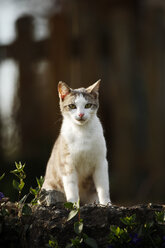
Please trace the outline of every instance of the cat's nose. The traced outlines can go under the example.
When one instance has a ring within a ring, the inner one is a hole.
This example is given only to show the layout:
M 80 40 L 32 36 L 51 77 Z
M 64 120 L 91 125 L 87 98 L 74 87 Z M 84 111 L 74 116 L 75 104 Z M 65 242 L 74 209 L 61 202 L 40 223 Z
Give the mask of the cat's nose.
M 79 117 L 82 118 L 84 115 L 84 113 L 79 113 Z

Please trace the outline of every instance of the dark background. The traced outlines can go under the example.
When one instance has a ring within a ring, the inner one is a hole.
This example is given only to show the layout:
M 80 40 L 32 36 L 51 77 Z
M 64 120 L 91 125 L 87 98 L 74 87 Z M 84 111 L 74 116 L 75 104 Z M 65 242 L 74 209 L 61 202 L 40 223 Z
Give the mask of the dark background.
M 28 192 L 29 187 L 36 185 L 35 178 L 44 175 L 46 164 L 50 154 L 52 146 L 60 130 L 61 118 L 58 104 L 57 85 L 60 80 L 66 82 L 73 88 L 84 87 L 88 86 L 101 78 L 102 80 L 100 91 L 100 106 L 99 115 L 103 124 L 107 143 L 111 188 L 111 197 L 114 204 L 131 204 L 149 202 L 163 203 L 165 199 L 164 189 L 165 185 L 165 61 L 165 2 L 160 0 L 115 0 L 82 0 L 48 1 L 50 5 L 45 7 L 44 1 L 13 0 L 18 8 L 23 2 L 31 8 L 19 15 L 14 23 L 15 27 L 16 37 L 12 42 L 5 44 L 0 44 L 0 70 L 4 63 L 9 60 L 15 63 L 18 75 L 15 79 L 15 93 L 12 103 L 12 110 L 9 116 L 0 115 L 0 176 L 4 171 L 7 175 L 0 183 L 0 191 L 15 201 L 15 191 L 12 187 L 12 176 L 9 172 L 13 169 L 15 160 L 27 163 L 25 170 L 27 174 L 25 193 Z M 36 37 L 35 32 L 42 26 L 43 20 L 46 24 L 47 34 L 41 38 Z M 0 86 L 4 78 L 0 77 Z

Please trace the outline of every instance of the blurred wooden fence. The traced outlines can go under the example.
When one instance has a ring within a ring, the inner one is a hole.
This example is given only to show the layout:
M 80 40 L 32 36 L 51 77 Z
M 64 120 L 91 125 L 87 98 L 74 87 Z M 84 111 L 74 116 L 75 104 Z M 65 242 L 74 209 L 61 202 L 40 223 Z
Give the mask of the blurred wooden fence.
M 164 150 L 165 144 L 165 72 L 164 68 L 165 60 L 165 9 L 163 4 L 148 4 L 141 1 L 90 1 L 72 1 L 64 7 L 62 12 L 49 18 L 50 38 L 38 42 L 34 40 L 33 35 L 32 17 L 22 17 L 17 22 L 17 38 L 14 43 L 0 48 L 6 51 L 4 59 L 11 57 L 19 64 L 19 85 L 18 94 L 20 105 L 19 110 L 16 114 L 22 142 L 21 153 L 21 158 L 25 159 L 43 157 L 48 160 L 50 147 L 53 141 L 58 134 L 60 125 L 59 118 L 58 99 L 56 87 L 59 80 L 63 80 L 73 88 L 90 85 L 100 78 L 102 79 L 100 94 L 100 110 L 99 114 L 103 123 L 108 147 L 108 157 L 110 161 L 110 174 L 112 194 L 112 199 L 117 202 L 160 201 L 165 200 L 164 190 L 165 184 L 164 176 L 165 172 L 165 154 Z M 36 168 L 34 175 L 39 171 L 44 171 L 44 162 L 42 169 Z

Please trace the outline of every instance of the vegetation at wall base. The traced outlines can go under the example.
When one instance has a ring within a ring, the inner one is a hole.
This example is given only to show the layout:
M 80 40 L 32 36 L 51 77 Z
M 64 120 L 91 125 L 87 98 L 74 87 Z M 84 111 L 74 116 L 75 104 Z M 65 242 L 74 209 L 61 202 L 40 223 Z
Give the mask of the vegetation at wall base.
M 80 206 L 80 202 L 74 203 L 56 203 L 50 206 L 40 205 L 39 203 L 40 193 L 44 177 L 36 178 L 37 188 L 31 188 L 25 196 L 22 196 L 22 190 L 27 180 L 24 166 L 20 162 L 15 164 L 16 168 L 11 172 L 18 178 L 17 183 L 13 183 L 13 187 L 18 191 L 18 201 L 14 203 L 10 201 L 1 191 L 0 194 L 0 247 L 4 248 L 8 247 L 17 248 L 32 247 L 30 248 L 43 247 L 66 248 L 73 247 L 77 248 L 81 247 L 104 248 L 131 248 L 135 247 L 152 248 L 161 248 L 165 247 L 165 205 L 151 204 L 129 207 L 107 206 L 102 206 L 95 204 Z M 33 196 L 32 200 L 28 203 L 29 195 Z M 5 173 L 0 178 L 0 180 L 5 180 Z

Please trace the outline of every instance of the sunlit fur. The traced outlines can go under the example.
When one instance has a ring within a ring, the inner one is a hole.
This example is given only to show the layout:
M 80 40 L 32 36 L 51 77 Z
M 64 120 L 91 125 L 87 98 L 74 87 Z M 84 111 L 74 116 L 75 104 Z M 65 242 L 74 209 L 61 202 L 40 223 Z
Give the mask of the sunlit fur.
M 87 203 L 98 202 L 102 204 L 110 203 L 109 190 L 108 167 L 106 156 L 106 146 L 102 126 L 97 116 L 97 112 L 99 104 L 98 97 L 99 82 L 97 82 L 86 89 L 82 88 L 75 90 L 71 89 L 64 83 L 60 82 L 59 85 L 60 108 L 63 116 L 63 120 L 59 137 L 55 143 L 51 156 L 48 163 L 43 188 L 47 190 L 54 189 L 58 190 L 64 193 L 67 201 L 73 202 L 77 202 L 80 197 L 81 203 Z

